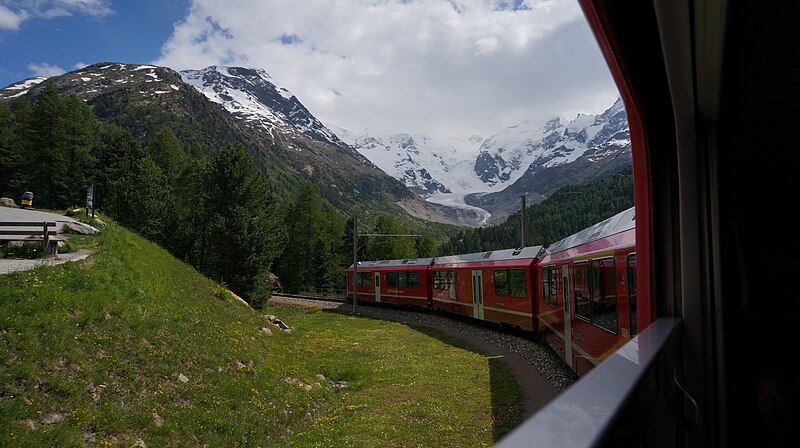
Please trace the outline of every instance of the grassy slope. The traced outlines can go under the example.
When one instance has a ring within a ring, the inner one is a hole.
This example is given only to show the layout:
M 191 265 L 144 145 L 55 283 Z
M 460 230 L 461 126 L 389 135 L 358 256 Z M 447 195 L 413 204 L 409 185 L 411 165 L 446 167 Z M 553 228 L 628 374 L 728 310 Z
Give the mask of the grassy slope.
M 261 315 L 226 295 L 223 289 L 147 241 L 111 223 L 95 241 L 96 253 L 86 261 L 0 276 L 0 446 L 132 446 L 140 441 L 149 446 L 489 446 L 519 421 L 521 395 L 508 371 L 474 351 L 401 324 L 370 320 L 316 310 L 271 307 L 263 312 L 277 315 L 295 329 L 289 334 L 274 329 L 270 337 L 257 329 L 270 326 Z M 346 388 L 336 387 L 333 381 L 347 381 Z

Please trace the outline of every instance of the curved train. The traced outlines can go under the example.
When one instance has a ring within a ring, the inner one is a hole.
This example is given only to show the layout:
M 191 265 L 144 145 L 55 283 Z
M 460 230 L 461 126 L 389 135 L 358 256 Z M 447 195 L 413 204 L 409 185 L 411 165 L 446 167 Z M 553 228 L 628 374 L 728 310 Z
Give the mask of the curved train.
M 635 210 L 631 208 L 553 244 L 547 248 L 536 246 L 433 258 L 371 261 L 360 262 L 357 271 L 357 293 L 359 302 L 377 302 L 433 309 L 539 333 L 578 375 L 583 375 L 628 341 L 642 328 L 648 324 L 649 313 L 637 313 L 636 287 Z M 353 266 L 349 266 L 347 292 L 352 299 Z

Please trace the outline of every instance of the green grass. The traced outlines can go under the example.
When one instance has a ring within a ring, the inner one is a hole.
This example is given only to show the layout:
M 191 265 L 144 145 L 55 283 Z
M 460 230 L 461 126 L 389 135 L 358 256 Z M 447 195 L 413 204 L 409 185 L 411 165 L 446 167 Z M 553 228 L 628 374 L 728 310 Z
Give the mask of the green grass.
M 217 285 L 156 246 L 105 219 L 108 224 L 99 236 L 82 238 L 81 247 L 94 246 L 95 253 L 87 260 L 0 276 L 0 446 L 18 447 L 131 446 L 144 444 L 149 447 L 253 446 L 352 447 L 398 446 L 451 447 L 490 446 L 518 422 L 522 415 L 521 394 L 506 367 L 459 343 L 432 332 L 394 323 L 311 309 L 269 307 L 257 312 L 231 298 Z M 262 314 L 275 314 L 295 329 L 287 334 L 271 326 Z M 272 328 L 271 337 L 259 331 L 260 327 Z

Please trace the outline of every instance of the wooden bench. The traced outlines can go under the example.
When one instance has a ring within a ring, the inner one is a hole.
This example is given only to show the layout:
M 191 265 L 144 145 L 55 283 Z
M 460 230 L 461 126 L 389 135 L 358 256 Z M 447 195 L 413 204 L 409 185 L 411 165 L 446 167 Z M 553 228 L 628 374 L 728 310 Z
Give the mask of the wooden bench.
M 50 237 L 57 235 L 57 230 L 49 230 L 50 227 L 55 227 L 57 223 L 44 221 L 42 222 L 0 222 L 0 241 L 41 241 L 44 255 L 52 255 L 57 253 L 58 241 Z M 3 229 L 6 227 L 38 227 L 38 230 L 22 229 Z

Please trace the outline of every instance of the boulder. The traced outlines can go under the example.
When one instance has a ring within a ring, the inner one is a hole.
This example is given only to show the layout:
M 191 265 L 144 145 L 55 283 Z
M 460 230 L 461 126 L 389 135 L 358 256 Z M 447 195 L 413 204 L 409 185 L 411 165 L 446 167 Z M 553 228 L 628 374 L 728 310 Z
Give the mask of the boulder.
M 14 200 L 10 198 L 6 197 L 2 197 L 1 199 L 0 197 L 0 205 L 7 207 L 17 207 L 17 206 Z
M 99 233 L 99 230 L 93 226 L 76 221 L 70 221 L 66 224 L 68 228 L 78 233 L 85 234 L 95 234 Z

